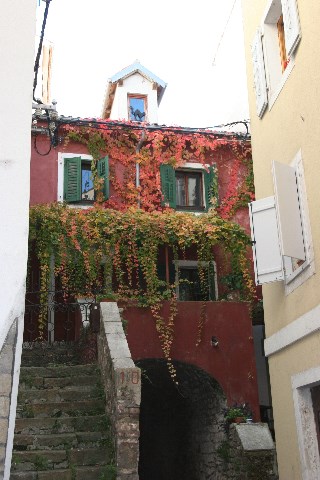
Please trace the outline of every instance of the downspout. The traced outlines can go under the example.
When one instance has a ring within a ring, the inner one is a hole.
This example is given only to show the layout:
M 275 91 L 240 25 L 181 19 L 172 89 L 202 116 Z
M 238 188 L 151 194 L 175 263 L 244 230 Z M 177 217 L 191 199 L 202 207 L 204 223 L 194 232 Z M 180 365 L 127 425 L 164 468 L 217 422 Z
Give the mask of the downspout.
M 144 129 L 141 134 L 141 136 L 138 143 L 136 147 L 136 154 L 138 155 L 145 140 L 146 136 Z M 136 163 L 136 188 L 138 189 L 140 186 L 140 165 L 138 161 Z M 140 194 L 139 192 L 137 201 L 138 207 L 139 209 L 141 205 L 140 198 Z

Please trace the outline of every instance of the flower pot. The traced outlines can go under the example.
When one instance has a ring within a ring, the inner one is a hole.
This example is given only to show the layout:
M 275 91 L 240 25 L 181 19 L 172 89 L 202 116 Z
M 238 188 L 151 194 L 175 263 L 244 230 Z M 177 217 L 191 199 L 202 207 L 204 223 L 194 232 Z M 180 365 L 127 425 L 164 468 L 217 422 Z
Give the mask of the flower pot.
M 232 421 L 233 423 L 237 423 L 237 424 L 241 423 L 245 423 L 246 422 L 245 417 L 239 416 L 240 417 L 235 417 Z

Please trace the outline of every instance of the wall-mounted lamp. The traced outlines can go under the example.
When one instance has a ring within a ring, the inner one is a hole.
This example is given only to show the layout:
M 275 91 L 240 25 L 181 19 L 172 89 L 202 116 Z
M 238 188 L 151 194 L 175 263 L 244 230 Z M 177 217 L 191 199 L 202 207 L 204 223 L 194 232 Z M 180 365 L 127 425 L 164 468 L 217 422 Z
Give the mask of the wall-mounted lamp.
M 213 347 L 217 347 L 219 346 L 219 342 L 217 338 L 218 337 L 212 336 L 211 340 L 211 344 Z

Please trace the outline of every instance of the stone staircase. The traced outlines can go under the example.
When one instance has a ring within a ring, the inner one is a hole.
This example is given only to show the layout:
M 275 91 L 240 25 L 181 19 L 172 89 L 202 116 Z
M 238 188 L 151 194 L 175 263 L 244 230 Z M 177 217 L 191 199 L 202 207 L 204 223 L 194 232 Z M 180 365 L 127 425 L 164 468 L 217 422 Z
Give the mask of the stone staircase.
M 86 365 L 49 365 L 47 366 L 23 366 L 21 369 L 17 413 L 11 473 L 10 480 L 113 480 L 117 477 L 115 473 L 113 448 L 109 422 L 105 414 L 105 401 L 103 389 L 100 382 L 100 374 L 96 364 Z M 32 355 L 28 355 L 25 364 L 30 365 Z

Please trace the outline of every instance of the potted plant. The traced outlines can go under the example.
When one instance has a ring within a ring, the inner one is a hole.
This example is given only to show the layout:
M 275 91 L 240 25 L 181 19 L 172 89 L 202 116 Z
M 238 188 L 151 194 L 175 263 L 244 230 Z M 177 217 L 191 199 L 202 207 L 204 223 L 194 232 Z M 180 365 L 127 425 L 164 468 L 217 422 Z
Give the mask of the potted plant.
M 233 406 L 229 407 L 225 410 L 224 418 L 227 423 L 245 423 L 247 420 L 252 418 L 252 415 L 250 410 L 247 404 L 245 403 L 243 404 L 234 404 Z

